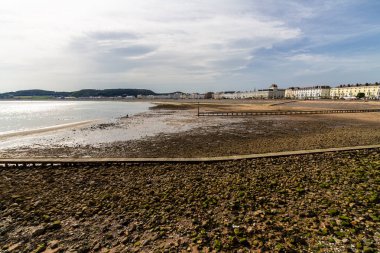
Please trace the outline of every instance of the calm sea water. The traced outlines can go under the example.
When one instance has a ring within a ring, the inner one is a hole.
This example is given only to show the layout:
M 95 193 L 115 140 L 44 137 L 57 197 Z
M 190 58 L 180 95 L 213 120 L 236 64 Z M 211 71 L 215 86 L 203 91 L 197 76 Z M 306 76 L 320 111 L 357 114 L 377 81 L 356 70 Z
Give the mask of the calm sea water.
M 0 134 L 16 132 L 42 128 L 71 123 L 90 120 L 113 120 L 128 115 L 130 116 L 142 112 L 147 111 L 151 105 L 150 103 L 140 102 L 101 101 L 0 101 Z

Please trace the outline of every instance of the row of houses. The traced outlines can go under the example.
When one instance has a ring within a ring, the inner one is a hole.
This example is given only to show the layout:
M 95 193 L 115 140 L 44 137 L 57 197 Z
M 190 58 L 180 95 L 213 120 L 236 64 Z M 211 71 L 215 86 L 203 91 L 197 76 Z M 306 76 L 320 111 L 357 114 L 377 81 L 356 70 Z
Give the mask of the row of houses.
M 315 86 L 313 87 L 306 87 L 302 88 L 296 87 L 291 87 L 285 90 L 284 98 L 297 99 L 326 99 L 330 98 L 330 89 L 332 89 L 328 86 Z
M 279 89 L 277 85 L 273 84 L 267 89 L 258 90 L 243 92 L 220 92 L 213 95 L 214 99 L 279 99 L 283 98 L 292 99 L 355 99 L 357 98 L 374 99 L 380 100 L 380 86 L 379 82 L 374 84 L 366 84 L 362 85 L 358 84 L 354 85 L 342 85 L 338 87 L 332 88 L 329 86 L 298 87 L 292 87 L 285 89 Z
M 196 93 L 186 93 L 178 92 L 166 94 L 148 95 L 138 95 L 137 99 L 212 99 L 210 98 L 217 99 L 284 99 L 282 98 L 291 99 L 355 99 L 357 98 L 374 99 L 380 100 L 380 83 L 370 84 L 367 83 L 362 85 L 358 84 L 354 85 L 341 85 L 338 87 L 333 88 L 329 86 L 324 86 L 322 85 L 310 87 L 292 87 L 285 89 L 280 89 L 275 83 L 266 89 L 262 89 L 242 92 L 238 91 L 216 92 L 217 93 L 209 92 L 204 94 Z
M 279 89 L 277 85 L 276 84 L 272 84 L 268 89 L 261 89 L 252 91 L 240 92 L 224 92 L 214 93 L 213 98 L 216 99 L 279 99 L 284 98 L 285 94 L 285 89 Z
M 353 85 L 341 85 L 340 87 L 318 86 L 302 88 L 294 87 L 289 88 L 285 90 L 285 98 L 296 99 L 355 99 L 359 98 L 372 99 L 380 99 L 380 86 L 377 82 L 376 84 L 371 84 L 359 85 L 361 84 Z
M 182 94 L 183 93 L 177 92 L 175 93 L 165 94 L 149 95 L 137 95 L 137 99 L 180 99 Z
M 379 100 L 380 98 L 380 86 L 377 82 L 377 85 L 363 85 L 346 87 L 342 87 L 332 88 L 330 91 L 330 97 L 335 98 L 353 98 L 358 97 L 358 94 L 362 94 L 363 97 L 369 99 L 375 99 Z

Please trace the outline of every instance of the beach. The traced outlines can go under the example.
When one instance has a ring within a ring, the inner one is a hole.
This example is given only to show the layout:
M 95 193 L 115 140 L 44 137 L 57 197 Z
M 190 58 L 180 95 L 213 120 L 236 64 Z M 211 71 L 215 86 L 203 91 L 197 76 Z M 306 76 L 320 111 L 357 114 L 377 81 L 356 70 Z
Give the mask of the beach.
M 0 253 L 380 253 L 380 0 L 269 1 L 251 0 L 194 0 L 82 1 L 6 0 L 0 3 Z
M 68 129 L 56 133 L 52 132 L 37 136 L 30 136 L 28 142 L 33 145 L 23 145 L 23 140 L 8 140 L 0 151 L 0 157 L 33 157 L 169 157 L 198 157 L 236 155 L 324 148 L 357 146 L 362 145 L 374 145 L 380 143 L 380 120 L 379 113 L 358 113 L 342 114 L 308 115 L 255 116 L 239 117 L 197 117 L 197 101 L 190 101 L 183 100 L 178 102 L 163 101 L 156 104 L 150 111 L 144 112 L 128 118 L 122 118 L 116 121 L 99 123 L 80 128 Z M 294 102 L 265 100 L 259 101 L 210 101 L 200 103 L 200 111 L 264 111 L 354 109 L 375 109 L 380 108 L 380 103 L 376 102 L 352 101 L 299 101 Z M 10 148 L 4 148 L 6 143 Z
M 6 252 L 246 252 L 375 252 L 380 246 L 379 234 L 380 200 L 380 149 L 363 150 L 204 163 L 149 163 L 117 165 L 0 168 L 0 250 Z M 0 150 L 1 157 L 126 157 L 210 157 L 363 145 L 380 144 L 380 113 L 368 113 L 234 117 L 197 117 L 198 101 L 161 101 L 149 111 L 112 122 L 97 123 L 49 132 L 32 134 L 39 145 L 13 147 Z M 199 104 L 202 111 L 224 111 L 361 109 L 380 108 L 380 103 L 359 101 L 205 101 Z M 110 142 L 100 142 L 106 138 L 111 138 Z M 87 139 L 95 140 L 83 145 Z M 44 140 L 49 135 L 50 143 Z M 103 136 L 99 140 L 93 136 Z
M 96 121 L 94 120 L 90 121 L 86 121 L 71 123 L 63 124 L 55 126 L 42 128 L 37 129 L 33 130 L 20 131 L 11 133 L 0 134 L 0 140 L 2 140 L 3 141 L 13 137 L 19 137 L 33 135 L 37 134 L 46 133 L 59 130 L 77 128 L 82 127 L 86 125 L 92 124 Z

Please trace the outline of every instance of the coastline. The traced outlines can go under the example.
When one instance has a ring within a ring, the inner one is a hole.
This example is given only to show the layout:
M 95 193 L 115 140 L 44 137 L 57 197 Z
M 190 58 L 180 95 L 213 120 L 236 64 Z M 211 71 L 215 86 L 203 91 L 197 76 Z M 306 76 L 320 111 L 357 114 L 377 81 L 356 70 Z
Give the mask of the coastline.
M 332 148 L 352 146 L 375 145 L 380 143 L 380 120 L 379 113 L 367 113 L 315 115 L 281 116 L 231 117 L 196 117 L 197 103 L 190 104 L 186 101 L 171 103 L 164 101 L 156 101 L 160 105 L 165 105 L 157 108 L 151 107 L 149 111 L 127 118 L 123 118 L 111 123 L 104 122 L 87 126 L 78 127 L 73 130 L 62 131 L 58 134 L 53 131 L 44 133 L 27 143 L 37 143 L 32 148 L 20 141 L 19 144 L 7 149 L 3 148 L 0 154 L 1 158 L 14 158 L 26 156 L 47 157 L 154 157 L 189 157 L 242 155 L 325 148 Z M 366 103 L 311 101 L 300 101 L 296 103 L 278 104 L 273 105 L 272 101 L 261 101 L 257 104 L 248 103 L 244 104 L 233 102 L 223 101 L 222 105 L 215 103 L 203 105 L 202 110 L 220 110 L 221 106 L 225 108 L 233 108 L 244 111 L 271 108 L 277 110 L 293 110 L 298 109 L 311 110 L 331 107 L 335 109 L 346 108 L 365 108 L 380 107 L 380 103 Z
M 97 120 L 86 120 L 88 121 L 84 121 L 69 123 L 46 127 L 41 128 L 15 132 L 0 134 L 0 140 L 5 140 L 9 138 L 16 137 L 26 136 L 50 132 L 67 129 L 83 127 L 97 122 Z
M 379 235 L 379 172 L 380 148 L 311 154 L 306 153 L 282 157 L 253 158 L 209 163 L 172 163 L 117 164 L 59 165 L 47 168 L 19 167 L 0 168 L 0 250 L 18 252 L 226 252 L 241 252 L 252 250 L 259 252 L 333 252 L 360 251 L 373 252 L 380 247 Z M 81 157 L 98 160 L 102 157 L 183 157 L 228 156 L 308 149 L 330 148 L 380 144 L 380 113 L 280 116 L 238 117 L 197 117 L 195 108 L 178 104 L 159 108 L 114 122 L 104 122 L 76 128 L 42 133 L 44 145 L 20 146 L 0 152 L 0 157 L 76 158 Z M 316 108 L 369 107 L 377 104 L 303 102 L 271 105 L 275 109 Z M 257 106 L 222 102 L 224 107 L 245 109 Z M 204 106 L 202 110 L 221 110 L 220 104 Z M 256 107 L 269 107 L 271 103 L 263 102 Z M 98 143 L 106 138 L 110 142 Z
M 85 134 L 81 136 L 76 133 L 86 132 L 81 130 L 87 129 L 90 134 L 93 130 L 92 125 L 97 127 L 110 129 L 114 122 L 140 113 L 149 111 L 150 103 L 141 102 L 137 103 L 105 102 L 91 102 L 79 101 L 75 102 L 61 101 L 44 101 L 40 102 L 32 101 L 25 101 L 25 103 L 11 102 L 0 103 L 0 118 L 3 124 L 0 133 L 0 139 L 2 142 L 0 149 L 4 150 L 10 147 L 44 146 L 48 148 L 56 144 L 63 143 L 67 144 L 67 139 L 71 139 L 74 143 L 78 135 L 82 141 L 86 141 Z

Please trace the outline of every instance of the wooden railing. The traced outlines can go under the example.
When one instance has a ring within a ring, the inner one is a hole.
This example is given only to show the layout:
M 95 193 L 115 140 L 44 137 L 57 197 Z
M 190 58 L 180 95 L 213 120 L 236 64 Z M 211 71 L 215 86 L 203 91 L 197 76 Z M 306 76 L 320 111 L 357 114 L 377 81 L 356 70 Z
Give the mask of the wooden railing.
M 363 113 L 380 112 L 380 109 L 361 109 L 359 110 L 328 110 L 306 111 L 265 111 L 243 112 L 200 112 L 199 111 L 198 116 L 252 116 L 273 115 L 291 115 L 312 114 L 332 114 L 353 113 Z

